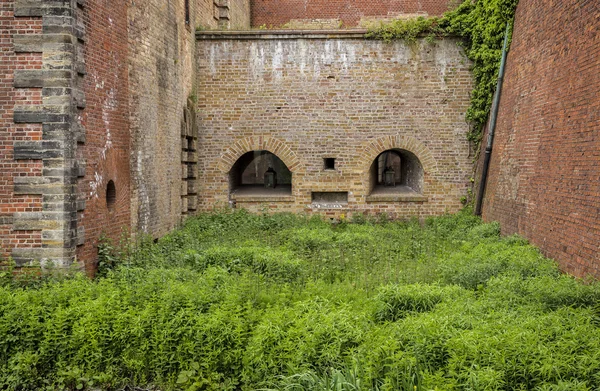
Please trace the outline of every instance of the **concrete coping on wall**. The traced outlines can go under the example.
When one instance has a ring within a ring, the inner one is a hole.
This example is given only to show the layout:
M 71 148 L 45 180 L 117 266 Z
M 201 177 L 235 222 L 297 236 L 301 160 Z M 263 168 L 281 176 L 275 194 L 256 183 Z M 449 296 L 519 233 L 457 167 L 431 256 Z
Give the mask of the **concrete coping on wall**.
M 380 186 L 374 189 L 371 194 L 366 197 L 366 202 L 372 203 L 383 202 L 428 202 L 428 198 L 406 186 L 399 186 L 391 188 Z
M 424 196 L 420 195 L 390 194 L 385 195 L 370 195 L 366 197 L 366 203 L 377 203 L 386 202 L 384 203 L 393 202 L 420 202 L 418 203 L 428 202 L 428 198 Z
M 283 30 L 241 30 L 237 31 L 225 30 L 196 31 L 196 40 L 262 40 L 303 39 L 364 39 L 368 29 L 334 30 L 301 30 L 285 29 Z

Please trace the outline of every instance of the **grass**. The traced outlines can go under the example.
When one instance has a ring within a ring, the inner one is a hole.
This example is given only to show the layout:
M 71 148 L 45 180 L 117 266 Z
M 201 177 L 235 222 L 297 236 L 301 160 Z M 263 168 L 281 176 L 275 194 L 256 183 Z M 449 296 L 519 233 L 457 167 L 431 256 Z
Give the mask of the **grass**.
M 103 245 L 103 276 L 93 281 L 79 277 L 26 284 L 4 277 L 0 289 L 0 389 L 31 390 L 122 389 L 127 386 L 166 390 L 540 390 L 595 390 L 600 388 L 600 285 L 591 281 L 585 283 L 559 273 L 556 265 L 519 237 L 500 237 L 497 223 L 483 224 L 468 212 L 419 221 L 398 222 L 372 221 L 360 215 L 335 225 L 316 218 L 288 215 L 258 216 L 240 211 L 201 215 L 186 222 L 185 226 L 154 243 L 148 239 L 127 248 Z

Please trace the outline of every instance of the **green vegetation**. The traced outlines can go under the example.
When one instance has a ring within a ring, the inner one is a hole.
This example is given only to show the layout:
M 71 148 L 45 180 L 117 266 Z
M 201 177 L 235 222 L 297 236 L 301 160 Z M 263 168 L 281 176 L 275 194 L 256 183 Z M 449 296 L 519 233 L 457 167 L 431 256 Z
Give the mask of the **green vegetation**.
M 590 282 L 586 284 L 559 273 L 556 265 L 519 237 L 500 238 L 497 224 L 483 224 L 469 213 L 405 222 L 371 221 L 363 216 L 334 224 L 317 219 L 287 215 L 259 216 L 240 211 L 201 215 L 157 242 L 144 240 L 136 246 L 115 251 L 115 246 L 102 245 L 103 276 L 92 281 L 82 277 L 42 282 L 28 288 L 4 275 L 0 289 L 0 390 L 122 389 L 125 385 L 164 390 L 539 390 L 594 390 L 600 388 L 600 284 Z
M 440 18 L 420 18 L 409 20 L 396 20 L 386 24 L 374 26 L 368 33 L 368 37 L 390 41 L 396 39 L 405 39 L 412 43 L 418 36 L 437 37 L 455 35 L 462 38 L 467 57 L 473 61 L 473 73 L 475 85 L 471 98 L 471 105 L 466 114 L 466 119 L 472 123 L 473 128 L 469 136 L 470 141 L 479 142 L 483 127 L 487 121 L 496 87 L 505 31 L 507 25 L 512 29 L 513 20 L 518 0 L 464 0 L 460 5 Z

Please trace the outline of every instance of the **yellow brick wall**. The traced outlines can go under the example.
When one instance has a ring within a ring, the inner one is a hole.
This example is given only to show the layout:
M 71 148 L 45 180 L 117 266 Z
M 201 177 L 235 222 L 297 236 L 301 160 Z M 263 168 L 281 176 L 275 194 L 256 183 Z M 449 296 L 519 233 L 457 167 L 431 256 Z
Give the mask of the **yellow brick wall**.
M 258 39 L 228 39 L 214 35 L 209 39 L 201 36 L 197 43 L 198 122 L 200 131 L 199 194 L 200 209 L 206 210 L 230 204 L 228 172 L 240 156 L 252 150 L 267 150 L 277 155 L 293 173 L 291 197 L 261 202 L 257 199 L 237 200 L 235 205 L 255 211 L 267 210 L 318 213 L 334 216 L 356 212 L 377 213 L 384 212 L 393 217 L 433 215 L 457 211 L 461 206 L 460 198 L 466 195 L 472 170 L 469 144 L 466 138 L 468 126 L 464 118 L 472 85 L 469 63 L 453 38 L 429 43 L 423 40 L 411 45 L 400 42 L 390 43 L 339 36 L 326 39 L 270 35 L 266 32 Z M 370 200 L 369 169 L 379 153 L 392 148 L 408 150 L 418 157 L 424 169 L 423 191 L 421 197 L 376 201 Z M 337 208 L 318 208 L 311 203 L 311 193 L 322 192 L 348 191 L 348 204 Z M 336 170 L 323 170 L 324 157 L 336 157 Z

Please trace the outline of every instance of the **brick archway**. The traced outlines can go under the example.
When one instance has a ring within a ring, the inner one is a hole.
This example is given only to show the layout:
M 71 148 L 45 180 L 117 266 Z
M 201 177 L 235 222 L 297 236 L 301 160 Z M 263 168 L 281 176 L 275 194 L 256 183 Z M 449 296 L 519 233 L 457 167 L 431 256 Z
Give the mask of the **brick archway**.
M 218 160 L 217 164 L 217 168 L 222 174 L 227 174 L 242 155 L 252 151 L 264 150 L 272 153 L 284 162 L 288 169 L 293 173 L 298 173 L 304 169 L 296 155 L 285 143 L 273 137 L 267 136 L 252 136 L 238 140 L 223 153 Z
M 396 149 L 402 149 L 410 152 L 417 156 L 421 164 L 426 175 L 434 174 L 438 170 L 436 161 L 428 147 L 414 137 L 398 135 L 396 136 L 387 136 L 381 137 L 364 144 L 360 158 L 359 166 L 362 173 L 368 173 L 373 162 L 379 154 L 387 150 Z

